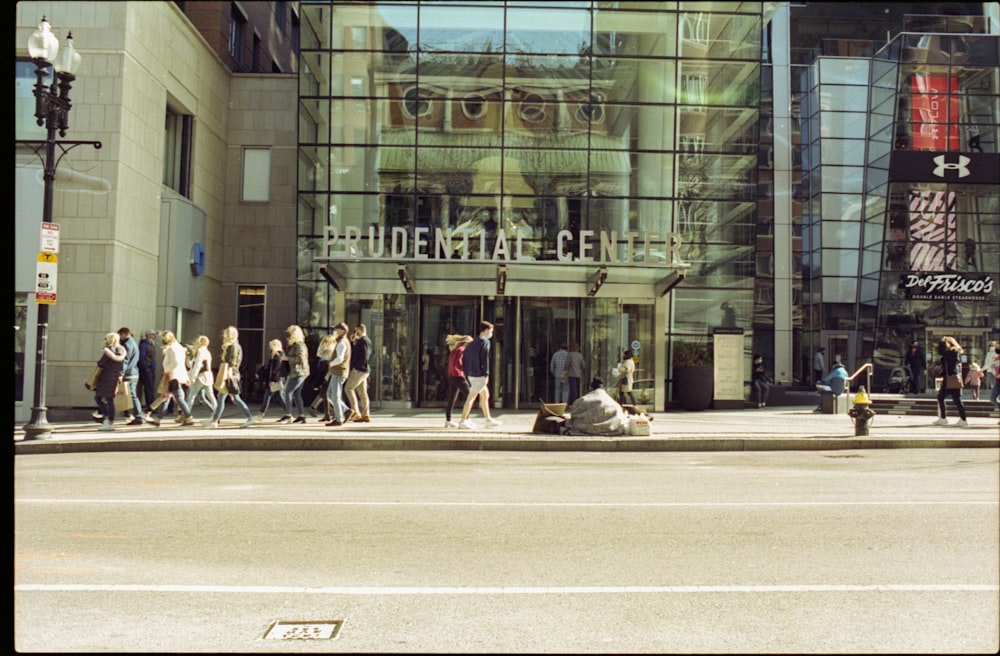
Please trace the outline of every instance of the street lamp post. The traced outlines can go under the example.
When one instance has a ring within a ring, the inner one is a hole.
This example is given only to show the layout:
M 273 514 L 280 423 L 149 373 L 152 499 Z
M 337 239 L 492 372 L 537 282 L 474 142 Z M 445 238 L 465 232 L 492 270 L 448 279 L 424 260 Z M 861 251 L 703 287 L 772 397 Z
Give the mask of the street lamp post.
M 102 142 L 56 140 L 56 133 L 64 137 L 68 126 L 68 115 L 72 105 L 69 95 L 81 57 L 73 45 L 71 31 L 62 50 L 45 16 L 37 29 L 29 38 L 27 46 L 29 54 L 36 67 L 36 82 L 34 89 L 36 104 L 35 115 L 38 126 L 46 126 L 47 134 L 45 142 L 19 140 L 15 143 L 30 146 L 43 161 L 44 182 L 42 223 L 52 223 L 53 182 L 58 165 L 64 155 L 77 145 L 90 145 L 99 150 Z M 33 405 L 30 420 L 24 427 L 26 439 L 41 439 L 51 434 L 52 428 L 48 421 L 45 400 L 47 331 L 49 318 L 49 303 L 38 303 L 35 372 Z M 46 79 L 52 73 L 52 84 L 46 84 Z M 57 157 L 56 147 L 62 152 Z

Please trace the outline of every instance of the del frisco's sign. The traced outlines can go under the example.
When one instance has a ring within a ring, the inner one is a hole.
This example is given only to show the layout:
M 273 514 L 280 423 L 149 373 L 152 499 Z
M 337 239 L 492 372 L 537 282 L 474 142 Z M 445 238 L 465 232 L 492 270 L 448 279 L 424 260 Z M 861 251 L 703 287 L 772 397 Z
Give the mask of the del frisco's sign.
M 994 291 L 994 281 L 991 276 L 986 275 L 975 278 L 969 277 L 959 273 L 917 273 L 904 275 L 902 279 L 902 286 L 911 298 L 929 300 L 980 300 Z
M 366 240 L 362 239 L 362 230 L 356 226 L 345 226 L 342 233 L 335 226 L 327 226 L 324 232 L 323 251 L 326 259 L 375 259 L 452 260 L 529 261 L 535 259 L 526 252 L 523 234 L 509 236 L 503 231 L 497 232 L 491 249 L 487 248 L 486 234 L 482 231 L 474 237 L 469 229 L 446 231 L 442 229 L 392 227 L 387 235 L 385 226 L 369 226 Z M 562 230 L 556 234 L 556 258 L 562 262 L 572 261 L 628 264 L 639 262 L 647 265 L 652 264 L 652 251 L 662 249 L 665 264 L 684 264 L 679 252 L 682 242 L 677 233 L 633 232 L 600 231 L 580 230 L 576 240 L 570 231 Z M 619 254 L 623 245 L 625 254 Z M 643 258 L 635 259 L 640 252 Z

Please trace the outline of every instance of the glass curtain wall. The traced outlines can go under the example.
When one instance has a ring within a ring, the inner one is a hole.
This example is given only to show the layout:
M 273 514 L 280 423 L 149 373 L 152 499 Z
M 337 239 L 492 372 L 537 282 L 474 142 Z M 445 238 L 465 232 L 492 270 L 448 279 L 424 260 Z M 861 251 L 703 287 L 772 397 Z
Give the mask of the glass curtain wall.
M 752 320 L 761 26 L 761 3 L 595 2 L 522 3 L 304 2 L 302 6 L 299 131 L 299 321 L 306 327 L 327 328 L 333 321 L 335 291 L 321 277 L 317 263 L 325 228 L 359 228 L 358 248 L 375 255 L 390 247 L 393 227 L 466 236 L 491 253 L 499 237 L 522 239 L 525 252 L 536 260 L 556 262 L 557 232 L 568 230 L 574 243 L 589 231 L 615 231 L 624 250 L 627 232 L 679 232 L 686 245 L 681 254 L 692 266 L 683 285 L 673 292 L 666 320 L 667 332 L 707 338 L 712 327 L 732 323 L 749 328 Z M 664 254 L 654 249 L 648 256 L 662 262 Z M 463 239 L 452 241 L 455 260 Z M 416 359 L 411 352 L 400 363 Z
M 868 122 L 870 60 L 866 58 L 820 57 L 808 68 L 808 93 L 803 99 L 808 171 L 807 196 L 803 240 L 807 258 L 805 272 L 811 321 L 812 342 L 824 345 L 822 334 L 826 331 L 849 332 L 864 330 L 863 317 L 858 310 L 858 285 Z M 856 356 L 849 347 L 842 355 L 844 366 L 853 373 Z M 868 316 L 868 332 L 872 329 L 873 313 Z
M 900 365 L 910 341 L 917 338 L 931 354 L 940 334 L 961 335 L 968 362 L 982 362 L 987 343 L 1000 337 L 1000 304 L 996 287 L 1000 279 L 1000 186 L 997 182 L 997 138 L 1000 121 L 1000 92 L 997 35 L 986 35 L 983 16 L 935 17 L 910 17 L 912 21 L 933 21 L 918 26 L 934 33 L 905 33 L 876 54 L 874 110 L 881 119 L 872 127 L 873 163 L 866 213 L 866 262 L 882 261 L 877 290 L 879 307 L 874 355 L 877 390 Z M 910 284 L 913 279 L 962 281 L 962 291 L 933 293 Z M 901 181 L 923 151 L 934 158 L 925 181 Z M 884 117 L 892 108 L 895 120 L 886 128 Z M 933 389 L 933 370 L 929 370 L 924 386 Z M 894 168 L 887 175 L 885 161 L 892 159 Z

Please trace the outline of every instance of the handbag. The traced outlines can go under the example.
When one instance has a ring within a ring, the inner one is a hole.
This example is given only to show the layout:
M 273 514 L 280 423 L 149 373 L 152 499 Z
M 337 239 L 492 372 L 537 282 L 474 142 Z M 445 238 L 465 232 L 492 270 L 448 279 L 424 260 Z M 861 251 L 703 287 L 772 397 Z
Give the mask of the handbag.
M 269 383 L 269 388 L 272 393 L 282 391 L 284 388 L 284 382 L 280 380 L 278 381 L 274 381 Z
M 226 384 L 226 380 L 229 374 L 229 363 L 223 362 L 219 367 L 216 378 L 214 382 L 214 388 L 217 392 L 224 393 L 229 393 Z
M 102 371 L 102 367 L 96 366 L 85 381 L 84 385 L 87 390 L 95 391 L 96 389 L 98 380 Z
M 160 396 L 167 395 L 170 393 L 170 380 L 169 375 L 165 374 L 161 377 L 156 390 L 156 394 Z
M 123 380 L 118 383 L 114 399 L 115 412 L 123 412 L 134 407 L 128 383 Z
M 945 379 L 945 383 L 946 389 L 963 389 L 963 383 L 962 378 L 960 374 L 948 374 Z
M 239 395 L 241 391 L 240 386 L 240 381 L 236 378 L 232 378 L 226 381 L 226 391 L 231 395 Z

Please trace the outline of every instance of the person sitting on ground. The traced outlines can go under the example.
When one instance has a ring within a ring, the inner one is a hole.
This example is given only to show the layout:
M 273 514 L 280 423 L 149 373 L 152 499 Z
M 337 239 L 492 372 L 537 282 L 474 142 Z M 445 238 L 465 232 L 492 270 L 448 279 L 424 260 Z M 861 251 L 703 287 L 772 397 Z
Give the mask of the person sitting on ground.
M 621 406 L 604 388 L 604 381 L 599 378 L 594 378 L 590 385 L 590 391 L 574 401 L 567 410 L 569 417 L 565 423 L 565 433 L 570 434 L 582 434 L 606 436 L 624 435 L 627 431 L 629 417 Z
M 824 395 L 828 395 L 836 397 L 844 393 L 850 378 L 847 373 L 846 369 L 842 363 L 838 361 L 834 365 L 833 369 L 825 376 L 821 380 L 815 387 L 820 394 L 818 404 L 813 412 L 821 412 L 822 408 Z

